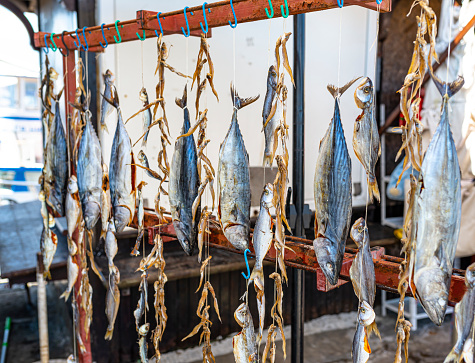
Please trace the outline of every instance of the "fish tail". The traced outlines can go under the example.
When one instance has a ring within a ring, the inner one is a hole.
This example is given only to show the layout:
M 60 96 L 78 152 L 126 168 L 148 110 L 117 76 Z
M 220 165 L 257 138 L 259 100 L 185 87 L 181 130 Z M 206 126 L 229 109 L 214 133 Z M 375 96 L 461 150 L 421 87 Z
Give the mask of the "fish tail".
M 368 183 L 369 195 L 372 203 L 373 201 L 373 195 L 379 203 L 380 201 L 380 194 L 378 184 L 375 176 L 373 174 L 371 177 L 371 174 L 368 178 Z
M 254 266 L 252 272 L 248 281 L 248 285 L 249 284 L 256 279 L 259 281 L 264 281 L 264 279 L 263 268 L 261 267 Z
M 265 167 L 267 166 L 271 167 L 273 162 L 273 155 L 269 154 L 264 154 L 263 162 L 263 166 Z
M 107 126 L 106 122 L 105 124 L 105 119 L 103 122 L 101 119 L 101 125 L 100 123 L 101 131 L 104 132 L 109 133 Z
M 455 81 L 448 83 L 444 82 L 431 72 L 430 73 L 431 77 L 440 93 L 443 97 L 446 93 L 450 99 L 453 95 L 454 95 L 461 89 L 464 84 L 464 80 L 463 77 L 459 76 Z
M 106 340 L 111 340 L 113 335 L 113 331 L 114 329 L 110 327 L 108 327 L 104 338 Z
M 177 97 L 175 100 L 175 103 L 182 109 L 186 107 L 187 103 L 187 87 L 185 84 L 185 86 L 182 98 L 181 99 Z
M 327 85 L 327 88 L 334 98 L 335 99 L 336 99 L 342 95 L 351 85 L 359 79 L 362 77 L 358 77 L 351 80 L 342 87 L 339 87 L 339 88 L 331 84 Z
M 461 359 L 460 354 L 455 351 L 455 346 L 447 356 L 444 361 L 444 363 L 459 363 Z
M 106 240 L 107 231 L 103 230 L 101 230 L 100 239 L 104 241 Z
M 376 321 L 374 320 L 370 325 L 366 327 L 368 337 L 370 337 L 373 333 L 381 339 L 381 336 L 379 331 L 377 327 Z
M 254 97 L 244 98 L 239 97 L 239 96 L 237 92 L 232 83 L 231 84 L 231 96 L 233 101 L 234 107 L 238 110 L 252 103 L 258 99 L 260 95 L 258 95 Z
M 60 299 L 64 298 L 65 302 L 69 299 L 69 296 L 71 292 L 68 288 L 61 294 Z

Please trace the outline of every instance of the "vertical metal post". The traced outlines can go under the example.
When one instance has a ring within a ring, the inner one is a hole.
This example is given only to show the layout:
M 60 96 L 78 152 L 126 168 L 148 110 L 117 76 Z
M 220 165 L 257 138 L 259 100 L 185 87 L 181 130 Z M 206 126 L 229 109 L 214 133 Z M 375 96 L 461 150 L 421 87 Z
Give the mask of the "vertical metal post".
M 293 181 L 292 185 L 293 193 L 293 203 L 296 209 L 296 224 L 294 234 L 295 236 L 304 237 L 305 235 L 303 220 L 304 194 L 304 92 L 305 58 L 305 14 L 294 15 L 294 62 L 293 69 L 296 88 L 293 94 L 293 166 L 292 173 Z M 303 355 L 304 305 L 304 271 L 299 269 L 294 268 L 292 274 L 292 291 L 291 330 L 292 334 L 291 341 L 291 363 L 303 363 Z

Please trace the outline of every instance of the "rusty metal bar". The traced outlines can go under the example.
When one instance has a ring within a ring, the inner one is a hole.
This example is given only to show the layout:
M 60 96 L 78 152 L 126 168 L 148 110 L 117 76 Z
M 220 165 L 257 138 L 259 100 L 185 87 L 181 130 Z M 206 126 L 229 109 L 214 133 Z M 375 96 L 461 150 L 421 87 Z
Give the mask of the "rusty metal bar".
M 161 14 L 160 15 L 161 30 L 157 17 L 158 12 L 142 10 L 137 11 L 136 19 L 121 21 L 117 24 L 120 35 L 120 43 L 139 40 L 136 34 L 142 35 L 144 30 L 146 38 L 153 38 L 162 30 L 164 35 L 175 34 L 182 34 L 182 26 L 186 31 L 186 23 L 183 9 Z M 264 9 L 269 6 L 267 0 L 234 0 L 233 4 L 238 24 L 268 19 Z M 211 10 L 207 15 L 208 28 L 215 28 L 229 25 L 228 21 L 234 22 L 234 17 L 229 1 L 222 1 L 209 4 L 205 8 Z M 288 0 L 289 15 L 293 15 L 329 9 L 338 7 L 338 0 Z M 76 37 L 76 31 L 69 31 L 64 33 L 64 44 L 61 38 L 61 33 L 54 34 L 53 39 L 58 48 L 74 50 L 80 48 L 73 43 L 79 44 L 78 39 L 85 46 L 82 29 L 78 29 Z M 84 29 L 87 42 L 90 52 L 101 52 L 105 49 L 99 44 L 104 42 L 101 26 L 94 26 Z M 202 6 L 188 8 L 187 13 L 190 35 L 199 36 L 202 32 L 200 23 L 204 23 Z M 115 23 L 103 25 L 105 38 L 109 44 L 117 44 L 114 36 L 119 40 Z M 344 0 L 344 6 L 358 5 L 373 10 L 378 10 L 378 6 L 374 0 Z M 39 47 L 45 47 L 45 34 L 47 45 L 51 45 L 51 33 L 37 32 L 34 36 L 34 46 Z M 378 11 L 387 12 L 391 11 L 391 0 L 383 0 Z M 282 16 L 280 8 L 275 7 L 274 19 Z

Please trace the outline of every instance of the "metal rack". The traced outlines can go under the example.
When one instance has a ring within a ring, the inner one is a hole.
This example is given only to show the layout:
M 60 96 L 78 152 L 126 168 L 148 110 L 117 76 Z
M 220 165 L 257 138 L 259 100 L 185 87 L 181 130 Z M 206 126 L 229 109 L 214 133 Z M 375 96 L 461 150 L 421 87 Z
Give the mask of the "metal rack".
M 75 100 L 76 80 L 74 72 L 66 74 L 65 69 L 75 69 L 75 50 L 86 52 L 103 52 L 108 45 L 141 40 L 157 36 L 182 33 L 186 36 L 199 36 L 202 32 L 202 25 L 208 24 L 209 29 L 219 27 L 267 19 L 265 10 L 269 5 L 269 0 L 236 0 L 223 1 L 166 13 L 142 10 L 138 11 L 135 19 L 58 33 L 35 32 L 34 41 L 36 47 L 49 47 L 54 50 L 58 47 L 63 56 L 63 69 L 66 87 L 64 99 L 68 116 L 74 112 L 71 103 Z M 294 66 L 296 89 L 294 93 L 294 115 L 293 126 L 294 130 L 293 149 L 293 203 L 296 209 L 296 229 L 293 235 L 304 236 L 303 222 L 304 160 L 304 95 L 305 25 L 305 13 L 355 5 L 382 12 L 391 12 L 391 0 L 382 0 L 380 4 L 374 0 L 340 0 L 307 0 L 284 0 L 287 7 L 285 15 L 296 15 L 294 23 Z M 287 243 L 294 251 L 286 253 L 285 264 L 296 269 L 292 281 L 292 362 L 303 363 L 303 338 L 302 289 L 303 270 L 314 272 L 318 276 L 317 289 L 324 291 L 334 288 L 327 283 L 319 267 L 309 240 L 288 236 Z M 400 259 L 384 255 L 382 248 L 373 252 L 378 287 L 394 292 L 397 287 Z M 159 219 L 153 214 L 148 212 L 145 217 L 145 223 L 151 237 L 159 230 L 169 240 L 176 237 L 171 223 L 156 228 Z M 455 271 L 452 282 L 450 299 L 453 303 L 459 301 L 464 292 L 463 271 Z M 85 315 L 80 308 L 79 331 L 87 351 L 79 353 L 79 362 L 92 362 L 90 340 L 86 338 L 83 330 Z M 240 253 L 230 245 L 219 230 L 213 229 L 210 239 L 212 247 L 225 249 L 233 252 Z M 349 282 L 349 268 L 356 251 L 347 248 L 341 274 L 341 283 Z M 80 277 L 79 275 L 73 292 L 79 304 L 81 297 L 78 293 Z M 272 260 L 275 256 L 275 250 L 271 249 L 265 259 Z M 284 16 L 284 6 L 280 12 L 278 6 L 274 18 Z M 72 237 L 77 242 L 78 231 Z

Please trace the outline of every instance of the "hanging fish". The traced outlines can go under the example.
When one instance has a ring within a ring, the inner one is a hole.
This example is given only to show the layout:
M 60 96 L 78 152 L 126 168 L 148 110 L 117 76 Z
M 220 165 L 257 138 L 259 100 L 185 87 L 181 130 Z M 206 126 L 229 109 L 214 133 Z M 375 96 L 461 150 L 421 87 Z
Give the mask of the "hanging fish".
M 475 329 L 474 319 L 475 313 L 475 263 L 472 263 L 467 269 L 465 275 L 465 284 L 467 289 L 462 299 L 455 307 L 455 324 L 457 340 L 453 348 L 443 363 L 449 363 L 453 362 L 458 363 L 465 359 L 465 363 L 469 361 L 464 356 L 471 356 L 473 361 L 474 349 L 473 344 L 473 336 Z
M 118 251 L 118 247 L 117 240 L 115 236 L 115 227 L 113 222 L 112 219 L 111 219 L 108 225 L 108 229 L 105 240 L 105 253 L 108 260 L 109 270 L 109 272 L 110 276 L 113 272 L 113 268 L 115 267 L 113 260 L 116 255 Z
M 43 228 L 41 240 L 41 252 L 43 259 L 44 274 L 45 278 L 51 278 L 50 269 L 57 247 L 57 238 L 55 234 L 48 228 Z
M 144 169 L 146 174 L 152 178 L 156 179 L 160 181 L 162 180 L 162 179 L 159 174 L 151 169 L 150 168 L 147 156 L 146 155 L 143 151 L 144 150 L 140 150 L 138 156 L 138 161 L 139 159 L 141 165 L 138 166 L 143 168 L 141 169 Z
M 114 220 L 116 231 L 120 232 L 132 221 L 135 211 L 135 184 L 136 172 L 134 158 L 131 141 L 123 122 L 118 96 L 116 89 L 113 87 L 113 98 L 112 102 L 117 111 L 118 117 L 116 130 L 113 141 L 111 153 L 109 178 Z
M 366 363 L 368 360 L 371 353 L 371 349 L 368 340 L 368 336 L 367 327 L 373 323 L 375 317 L 375 313 L 371 307 L 367 302 L 363 301 L 360 305 L 359 309 L 357 329 L 354 337 L 352 351 L 352 357 L 354 363 Z
M 114 328 L 115 322 L 117 315 L 120 302 L 120 294 L 119 290 L 118 285 L 120 281 L 120 274 L 118 268 L 114 265 L 109 279 L 109 287 L 107 288 L 106 299 L 106 306 L 105 310 L 106 316 L 108 320 L 108 325 L 104 340 L 111 340 L 113 335 Z
M 67 231 L 68 245 L 70 250 L 74 253 L 70 253 L 71 255 L 75 254 L 75 242 L 71 240 L 74 232 L 78 226 L 80 221 L 81 211 L 80 203 L 79 199 L 77 179 L 75 175 L 71 175 L 69 179 L 66 198 L 65 203 L 65 210 L 67 225 Z M 74 247 L 72 247 L 71 243 L 74 244 Z
M 138 198 L 137 215 L 138 234 L 137 236 L 135 245 L 130 255 L 136 256 L 140 254 L 139 250 L 140 244 L 143 238 L 144 232 L 144 203 L 142 191 L 143 186 L 148 185 L 143 180 L 137 187 L 137 200 Z
M 265 314 L 264 276 L 263 271 L 263 260 L 272 244 L 273 234 L 272 230 L 273 224 L 272 218 L 269 209 L 273 206 L 274 192 L 274 188 L 271 183 L 267 183 L 262 194 L 260 202 L 260 210 L 254 230 L 252 241 L 256 257 L 256 261 L 248 283 L 249 285 L 253 280 L 257 296 L 257 302 L 259 314 L 259 331 L 258 340 L 261 340 L 263 331 Z
M 374 304 L 376 288 L 374 264 L 370 249 L 370 242 L 368 229 L 365 221 L 363 218 L 359 218 L 353 225 L 350 231 L 350 236 L 357 246 L 358 250 L 350 268 L 350 276 L 356 296 L 358 297 L 359 301 L 366 301 L 372 308 Z M 367 329 L 368 337 L 373 332 L 380 337 L 375 320 Z
M 443 97 L 440 122 L 433 136 L 425 154 L 421 167 L 414 204 L 412 236 L 415 252 L 414 257 L 411 261 L 412 278 L 410 282 L 411 288 L 432 321 L 437 325 L 441 325 L 444 319 L 446 311 L 453 265 L 460 227 L 461 217 L 461 180 L 460 169 L 456 149 L 450 128 L 448 104 L 449 98 L 462 88 L 464 81 L 461 77 L 449 84 L 443 82 L 434 75 L 432 75 L 435 84 Z
M 328 281 L 333 285 L 337 284 L 341 268 L 347 236 L 349 231 L 352 208 L 351 160 L 348 151 L 340 117 L 339 102 L 340 97 L 357 79 L 348 82 L 345 86 L 338 88 L 332 85 L 326 87 L 335 99 L 334 116 L 320 144 L 315 172 L 314 185 L 314 194 L 316 210 L 316 224 L 318 229 L 314 232 L 316 237 L 313 244 L 318 262 Z
M 357 107 L 363 110 L 356 120 L 354 127 L 353 140 L 353 148 L 356 155 L 366 171 L 368 183 L 368 193 L 370 197 L 370 201 L 373 202 L 373 197 L 380 201 L 380 195 L 378 185 L 375 174 L 375 166 L 381 154 L 381 147 L 375 115 L 374 104 L 374 95 L 373 84 L 370 78 L 365 77 L 355 91 L 354 96 Z
M 101 205 L 101 239 L 105 240 L 108 228 L 108 225 L 110 217 L 110 213 L 111 203 L 109 185 L 109 177 L 107 165 L 103 162 L 102 169 L 103 173 L 102 182 Z
M 149 331 L 149 327 L 150 325 L 151 324 L 147 323 L 141 326 L 139 330 L 139 337 L 140 335 L 139 344 L 139 352 L 141 363 L 148 363 L 148 359 L 147 355 L 148 347 L 147 340 L 146 338 Z
M 142 141 L 142 146 L 144 147 L 146 146 L 148 137 L 150 130 L 149 128 L 152 122 L 152 117 L 151 110 L 152 109 L 148 108 L 142 112 L 143 130 L 144 134 L 145 134 Z M 148 95 L 145 88 L 143 87 L 140 92 L 140 100 L 141 100 L 143 104 L 143 108 L 146 108 L 149 104 Z
M 139 331 L 140 321 L 145 312 L 145 310 L 149 310 L 148 305 L 148 297 L 147 270 L 142 272 L 141 278 L 141 282 L 139 286 L 140 297 L 138 301 L 136 310 L 134 310 L 134 316 L 136 324 L 136 330 Z
M 79 146 L 78 153 L 77 171 L 78 187 L 85 224 L 87 229 L 90 230 L 97 224 L 101 210 L 102 173 L 102 164 L 101 145 L 89 118 L 89 113 L 85 112 L 85 118 L 86 122 Z
M 220 146 L 217 178 L 218 182 L 218 215 L 222 228 L 224 234 L 230 243 L 236 248 L 240 250 L 244 250 L 248 248 L 250 225 L 250 208 L 251 198 L 249 168 L 249 158 L 239 126 L 237 118 L 237 111 L 257 100 L 259 96 L 241 99 L 231 84 L 231 96 L 233 100 L 234 108 L 232 120 L 226 136 L 223 142 Z
M 170 169 L 169 184 L 169 200 L 173 222 L 177 237 L 183 249 L 188 255 L 192 255 L 195 246 L 197 241 L 197 230 L 199 221 L 198 217 L 193 223 L 193 203 L 198 195 L 198 190 L 200 183 L 197 164 L 197 154 L 196 147 L 193 135 L 180 138 L 176 141 Z M 184 112 L 184 121 L 181 134 L 186 134 L 190 127 L 189 112 L 187 106 L 187 88 L 185 87 L 182 99 L 177 98 L 176 103 Z
M 242 327 L 242 331 L 233 337 L 233 352 L 236 363 L 250 363 L 258 361 L 258 354 L 257 345 L 252 318 L 248 305 L 246 303 L 242 303 L 237 309 L 234 314 L 235 320 Z
M 268 120 L 274 104 L 277 103 L 276 107 L 279 108 L 279 99 L 276 91 L 278 79 L 278 75 L 273 64 L 271 65 L 268 71 L 267 83 L 267 87 L 262 114 L 263 120 L 263 128 L 265 136 L 264 165 L 267 166 L 272 166 L 274 156 L 277 146 L 277 140 L 276 129 L 279 125 L 280 121 L 279 116 L 283 113 L 278 110 L 275 110 L 274 115 Z
M 77 279 L 79 271 L 79 267 L 75 261 L 73 259 L 71 255 L 68 256 L 67 265 L 67 277 L 68 283 L 67 288 L 60 297 L 60 298 L 64 298 L 65 301 L 67 301 L 71 292 L 73 289 Z
M 48 142 L 46 148 L 46 162 L 48 165 L 47 169 L 51 172 L 46 173 L 46 181 L 49 187 L 49 201 L 52 207 L 60 217 L 65 215 L 64 206 L 67 192 L 68 174 L 68 158 L 67 143 L 60 115 L 59 102 L 56 102 L 55 109 L 55 115 L 50 130 Z
M 113 107 L 108 100 L 112 99 L 113 78 L 112 72 L 108 69 L 103 75 L 104 83 L 104 91 L 101 106 L 101 118 L 100 120 L 101 130 L 108 133 L 108 130 L 106 122 L 106 117 L 113 111 Z

